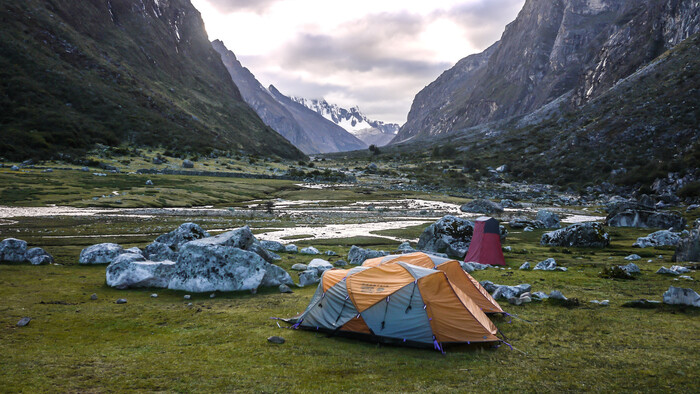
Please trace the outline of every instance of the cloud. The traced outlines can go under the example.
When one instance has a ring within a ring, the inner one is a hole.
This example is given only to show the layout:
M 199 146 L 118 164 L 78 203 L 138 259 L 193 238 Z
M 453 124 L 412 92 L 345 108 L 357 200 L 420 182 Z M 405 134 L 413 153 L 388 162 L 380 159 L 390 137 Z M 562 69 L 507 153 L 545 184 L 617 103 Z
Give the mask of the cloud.
M 228 14 L 240 11 L 246 11 L 258 13 L 262 13 L 275 3 L 279 2 L 281 0 L 209 0 L 208 2 L 221 13 Z
M 264 84 L 273 84 L 285 94 L 309 98 L 325 98 L 330 102 L 346 107 L 358 105 L 370 118 L 403 124 L 415 94 L 462 58 L 485 49 L 499 39 L 506 25 L 514 19 L 525 0 L 402 0 L 355 0 L 352 5 L 321 0 L 243 0 L 193 0 L 196 6 L 207 5 L 228 16 L 202 14 L 209 31 L 217 32 L 210 38 L 220 38 L 228 44 L 242 62 Z

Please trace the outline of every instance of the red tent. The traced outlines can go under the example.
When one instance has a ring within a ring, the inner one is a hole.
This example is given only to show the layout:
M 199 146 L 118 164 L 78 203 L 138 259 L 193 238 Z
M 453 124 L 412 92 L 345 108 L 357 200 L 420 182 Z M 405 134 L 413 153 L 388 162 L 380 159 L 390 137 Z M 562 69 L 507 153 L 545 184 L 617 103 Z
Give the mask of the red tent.
M 499 222 L 495 219 L 490 217 L 480 217 L 475 222 L 474 231 L 473 236 L 464 261 L 467 262 L 475 262 L 483 264 L 498 265 L 505 265 L 504 257 L 502 251 L 500 240 Z

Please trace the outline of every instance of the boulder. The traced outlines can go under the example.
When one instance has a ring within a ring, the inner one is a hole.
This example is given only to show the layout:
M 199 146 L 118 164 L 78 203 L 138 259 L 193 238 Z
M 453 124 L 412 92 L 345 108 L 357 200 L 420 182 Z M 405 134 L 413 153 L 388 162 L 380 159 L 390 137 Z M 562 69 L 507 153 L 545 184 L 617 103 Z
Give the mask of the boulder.
M 672 265 L 674 266 L 671 266 L 670 270 L 674 271 L 680 274 L 690 273 L 691 271 L 689 268 L 677 265 Z
M 657 211 L 646 209 L 639 209 L 629 208 L 627 209 L 615 209 L 606 217 L 605 224 L 612 227 L 631 227 L 671 229 L 675 231 L 682 231 L 686 223 L 685 218 L 678 213 L 674 212 L 669 212 Z
M 667 230 L 661 230 L 648 235 L 649 236 L 644 237 L 640 237 L 636 239 L 638 240 L 631 246 L 641 248 L 663 246 L 676 246 L 680 242 L 681 238 L 679 233 L 675 233 Z
M 415 252 L 415 249 L 411 246 L 409 242 L 403 242 L 398 246 L 397 251 L 401 252 L 402 253 L 410 253 Z
M 338 255 L 335 251 L 329 250 L 327 250 L 324 254 L 327 256 L 338 256 Z
M 354 265 L 361 265 L 365 260 L 378 257 L 382 257 L 388 255 L 389 253 L 385 251 L 379 251 L 368 249 L 364 249 L 357 246 L 353 245 L 350 250 L 348 254 L 348 260 L 349 264 Z
M 610 243 L 610 239 L 609 234 L 605 232 L 603 227 L 600 223 L 590 222 L 588 223 L 577 223 L 561 229 L 543 234 L 541 240 L 541 245 L 558 246 L 593 247 L 607 247 Z
M 261 240 L 260 243 L 263 248 L 269 251 L 271 251 L 277 253 L 281 252 L 285 252 L 285 246 L 279 242 L 273 241 L 269 241 Z
M 541 292 L 536 292 L 532 293 L 532 297 L 535 299 L 542 300 L 549 298 L 549 297 L 546 293 L 539 291 Z
M 625 256 L 625 260 L 630 261 L 636 261 L 641 259 L 641 256 L 640 256 L 636 254 L 633 254 L 626 257 Z
M 168 284 L 169 289 L 197 292 L 256 290 L 262 284 L 280 286 L 277 279 L 282 273 L 276 267 L 270 264 L 257 254 L 234 246 L 222 245 L 207 239 L 202 239 L 189 242 L 182 245 L 176 266 Z M 291 278 L 287 274 L 285 280 L 291 284 Z M 219 241 L 231 238 L 224 237 Z
M 159 288 L 164 288 L 168 286 L 172 275 L 175 269 L 176 263 L 171 261 L 162 261 L 158 262 L 148 261 L 141 255 L 129 253 L 125 253 L 117 257 L 106 269 L 106 282 L 108 286 L 120 289 L 144 287 Z
M 19 171 L 20 168 L 17 165 L 13 165 L 9 168 L 13 171 Z
M 481 281 L 480 284 L 487 292 L 491 293 L 495 292 L 499 285 L 497 285 L 490 281 L 486 280 L 485 281 Z
M 671 286 L 663 295 L 663 302 L 666 304 L 691 306 L 696 307 L 700 307 L 700 295 L 692 289 L 684 288 L 679 288 Z
M 498 285 L 498 286 L 492 295 L 494 299 L 503 299 L 507 300 L 511 298 L 516 298 L 520 297 L 524 293 L 529 293 L 531 290 L 531 285 L 527 284 L 521 284 L 516 286 Z
M 283 284 L 278 287 L 280 293 L 286 294 L 293 293 L 293 292 L 289 286 L 285 284 Z
M 557 290 L 550 291 L 549 298 L 565 301 L 567 300 L 567 296 L 566 298 L 561 291 Z
M 54 261 L 53 257 L 43 249 L 38 247 L 27 250 L 25 257 L 32 265 L 52 264 Z
M 490 268 L 491 266 L 486 264 L 482 264 L 477 262 L 467 262 L 461 261 L 460 264 L 463 270 L 469 273 L 479 270 L 484 270 Z
M 146 181 L 145 184 L 145 185 L 149 186 L 153 186 L 153 184 L 152 179 L 151 181 L 150 179 Z
M 152 261 L 177 261 L 178 253 L 176 252 L 167 245 L 163 243 L 157 241 L 148 245 L 145 249 L 145 257 Z
M 531 267 L 529 262 L 525 262 L 518 268 L 521 270 L 529 270 Z
M 628 264 L 623 266 L 619 266 L 620 268 L 626 272 L 631 275 L 634 274 L 640 274 L 641 272 L 640 268 L 635 264 L 634 263 L 630 263 Z
M 680 273 L 673 270 L 669 269 L 664 266 L 663 266 L 655 273 L 659 274 L 672 275 L 680 275 Z
M 314 259 L 307 265 L 307 269 L 315 269 L 319 274 L 320 275 L 327 270 L 333 269 L 333 265 L 329 262 L 325 260 L 321 259 Z
M 308 246 L 310 247 L 303 248 L 298 252 L 302 254 L 312 255 L 316 255 L 320 254 L 320 251 L 316 248 L 312 246 Z
M 317 270 L 313 269 L 304 271 L 299 274 L 299 286 L 304 287 L 309 285 L 318 284 L 320 280 Z
M 90 246 L 82 250 L 80 254 L 79 261 L 80 264 L 107 264 L 111 263 L 120 255 L 124 252 L 123 248 L 120 245 L 112 243 L 103 243 Z
M 276 265 L 267 263 L 265 267 L 266 271 L 261 283 L 260 286 L 265 287 L 278 287 L 282 285 L 291 285 L 294 283 L 290 275 L 282 268 Z
M 461 206 L 460 210 L 463 212 L 472 213 L 480 213 L 487 214 L 500 213 L 504 211 L 503 207 L 499 204 L 489 200 L 481 199 L 477 199 L 465 204 Z
M 465 256 L 474 231 L 474 223 L 468 220 L 448 215 L 427 227 L 420 236 L 418 244 L 418 249 L 441 253 L 445 253 L 450 257 L 462 260 Z
M 500 201 L 500 205 L 504 208 L 523 208 L 523 205 L 520 203 L 514 202 L 513 200 L 509 199 L 503 199 Z
M 290 244 L 285 246 L 285 252 L 290 253 L 296 253 L 298 252 L 298 248 L 297 246 L 293 244 Z
M 370 163 L 366 168 L 367 172 L 371 173 L 375 173 L 378 169 L 378 166 L 374 163 Z
M 682 238 L 678 243 L 678 245 L 672 259 L 675 262 L 682 262 L 689 261 L 700 262 L 700 230 L 696 229 L 691 231 L 688 237 Z
M 25 241 L 13 238 L 7 238 L 0 242 L 0 261 L 13 262 L 22 262 L 26 261 L 27 246 L 27 242 Z
M 295 271 L 304 271 L 308 269 L 308 266 L 305 264 L 299 263 L 292 265 L 291 269 Z
M 536 220 L 542 222 L 545 228 L 561 228 L 560 219 L 558 215 L 548 210 L 539 210 L 536 217 Z
M 537 270 L 552 271 L 556 270 L 557 266 L 555 259 L 551 258 L 547 258 L 547 259 L 538 263 L 533 269 L 533 270 Z
M 526 228 L 535 229 L 535 228 L 540 229 L 545 228 L 545 224 L 539 220 L 529 220 L 525 218 L 514 218 L 509 222 L 509 226 L 514 229 Z
M 210 237 L 210 234 L 204 230 L 198 225 L 194 223 L 184 223 L 177 228 L 177 229 L 156 238 L 155 242 L 163 243 L 169 247 L 174 251 L 178 251 L 181 246 L 186 243 L 195 240 Z
M 187 159 L 183 161 L 182 166 L 184 168 L 194 168 L 194 163 L 191 161 Z

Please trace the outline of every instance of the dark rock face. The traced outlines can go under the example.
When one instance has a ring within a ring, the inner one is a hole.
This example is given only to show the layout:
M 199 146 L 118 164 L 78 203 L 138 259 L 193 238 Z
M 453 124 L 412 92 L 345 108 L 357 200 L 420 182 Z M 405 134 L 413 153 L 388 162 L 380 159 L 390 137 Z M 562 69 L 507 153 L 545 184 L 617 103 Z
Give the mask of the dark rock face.
M 605 232 L 602 224 L 598 223 L 577 223 L 570 226 L 551 232 L 543 234 L 540 245 L 559 246 L 594 247 L 607 247 L 610 243 L 610 239 L 609 234 Z
M 354 265 L 361 265 L 365 260 L 373 258 L 387 256 L 389 253 L 385 251 L 379 251 L 368 249 L 364 249 L 359 247 L 353 244 L 348 254 L 348 260 L 349 264 Z
M 475 224 L 471 221 L 448 215 L 426 228 L 421 235 L 417 246 L 419 250 L 423 250 L 441 253 L 445 253 L 451 258 L 463 259 L 465 256 L 472 238 Z
M 676 231 L 680 231 L 684 228 L 686 221 L 679 213 L 636 209 L 625 209 L 623 208 L 614 210 L 606 217 L 605 224 L 611 227 L 630 227 L 653 228 L 672 229 Z
M 689 236 L 681 239 L 677 247 L 673 257 L 673 262 L 681 262 L 692 261 L 696 262 L 700 261 L 700 229 L 697 228 L 690 232 Z
M 488 200 L 477 199 L 470 202 L 461 206 L 460 210 L 463 212 L 474 213 L 482 213 L 487 214 L 500 213 L 504 211 L 503 207 L 499 204 Z
M 528 114 L 561 97 L 573 106 L 580 106 L 594 98 L 662 53 L 700 30 L 700 9 L 696 1 L 672 0 L 655 0 L 640 2 L 617 0 L 602 1 L 572 0 L 553 1 L 543 0 L 528 0 L 514 22 L 507 26 L 501 40 L 480 54 L 466 57 L 416 95 L 406 122 L 393 142 L 405 141 L 420 136 L 434 136 L 509 117 Z

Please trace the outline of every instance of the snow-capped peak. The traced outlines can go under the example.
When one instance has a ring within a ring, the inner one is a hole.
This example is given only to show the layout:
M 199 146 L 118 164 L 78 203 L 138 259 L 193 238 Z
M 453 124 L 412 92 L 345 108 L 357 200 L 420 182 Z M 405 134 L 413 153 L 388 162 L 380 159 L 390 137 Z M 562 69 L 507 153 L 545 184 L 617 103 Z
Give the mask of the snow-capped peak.
M 327 119 L 333 122 L 352 134 L 357 136 L 370 129 L 378 129 L 381 133 L 394 135 L 398 132 L 399 124 L 386 124 L 381 121 L 376 121 L 368 119 L 360 110 L 358 106 L 353 106 L 348 110 L 337 105 L 328 103 L 326 100 L 307 99 L 298 97 L 291 97 L 292 100 L 318 113 Z

